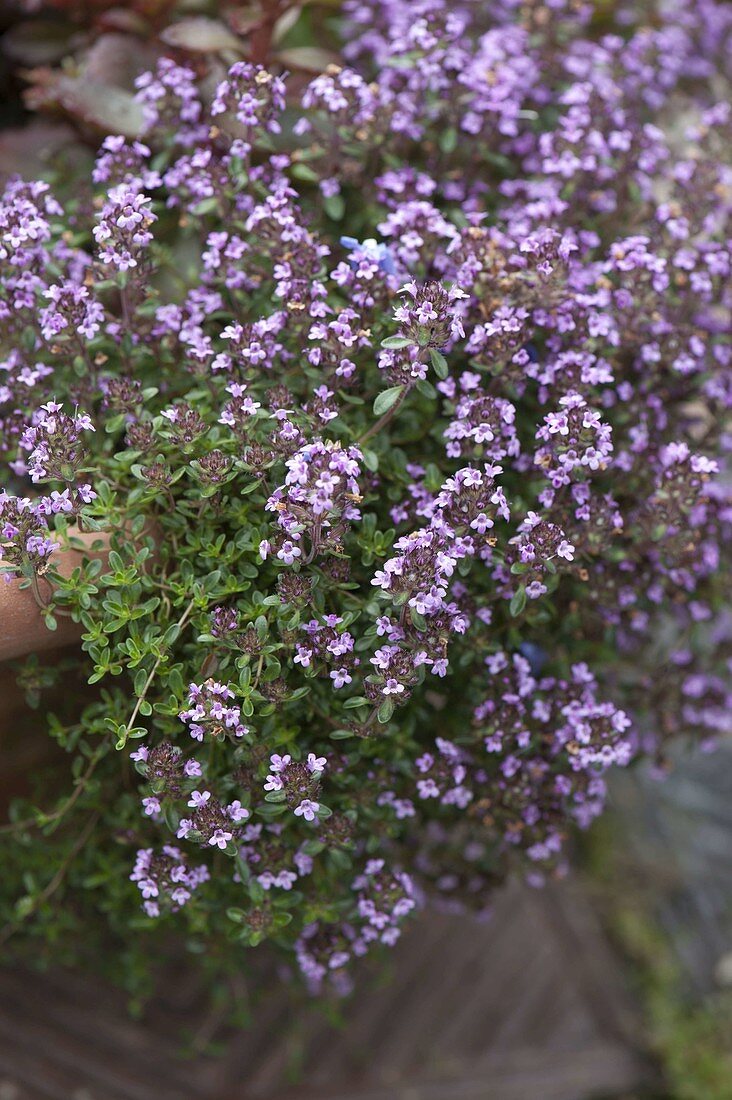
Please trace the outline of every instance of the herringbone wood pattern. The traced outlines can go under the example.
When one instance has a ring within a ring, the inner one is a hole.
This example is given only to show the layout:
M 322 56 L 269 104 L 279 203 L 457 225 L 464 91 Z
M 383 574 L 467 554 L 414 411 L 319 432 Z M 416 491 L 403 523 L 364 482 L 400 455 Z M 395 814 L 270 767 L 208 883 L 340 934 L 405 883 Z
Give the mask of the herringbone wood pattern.
M 66 974 L 35 975 L 15 970 L 0 974 L 0 1096 L 5 1100 L 293 1100 L 543 1100 L 577 1100 L 631 1094 L 648 1079 L 649 1069 L 638 1048 L 637 1019 L 619 976 L 617 964 L 577 886 L 568 883 L 541 892 L 510 888 L 499 895 L 492 920 L 480 924 L 465 918 L 432 914 L 417 921 L 395 950 L 390 975 L 378 984 L 368 980 L 345 1009 L 345 1023 L 335 1030 L 315 1009 L 293 1011 L 285 988 L 274 980 L 271 995 L 259 1005 L 249 1031 L 217 1034 L 223 1054 L 185 1058 L 181 1052 L 180 1031 L 207 1027 L 197 982 L 186 970 L 177 970 L 143 1022 L 130 1021 L 122 995 L 93 978 Z

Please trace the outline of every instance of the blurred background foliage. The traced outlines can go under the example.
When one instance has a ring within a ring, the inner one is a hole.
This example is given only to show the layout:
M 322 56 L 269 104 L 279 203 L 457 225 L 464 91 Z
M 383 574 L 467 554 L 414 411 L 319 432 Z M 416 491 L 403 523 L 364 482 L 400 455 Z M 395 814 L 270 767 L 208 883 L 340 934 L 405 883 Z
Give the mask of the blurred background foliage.
M 94 148 L 102 136 L 115 132 L 130 138 L 138 136 L 142 121 L 141 109 L 133 97 L 136 77 L 154 67 L 156 58 L 164 54 L 193 67 L 205 83 L 215 86 L 232 63 L 243 58 L 291 73 L 294 83 L 306 82 L 338 59 L 336 19 L 341 0 L 259 0 L 244 4 L 220 4 L 212 0 L 132 0 L 124 5 L 103 0 L 10 0 L 0 7 L 0 131 L 0 176 L 41 168 L 56 154 L 82 156 L 84 146 Z
M 608 934 L 625 962 L 629 980 L 642 1008 L 645 1030 L 643 1041 L 662 1066 L 663 1091 L 648 1100 L 730 1100 L 732 1096 L 732 992 L 724 966 L 732 964 L 732 956 L 722 957 L 714 983 L 702 982 L 702 988 L 696 987 L 679 959 L 675 934 L 659 916 L 659 903 L 665 903 L 661 895 L 675 891 L 673 882 L 658 889 L 664 870 L 649 874 L 638 858 L 628 831 L 635 825 L 615 810 L 596 822 L 580 841 L 583 875 Z

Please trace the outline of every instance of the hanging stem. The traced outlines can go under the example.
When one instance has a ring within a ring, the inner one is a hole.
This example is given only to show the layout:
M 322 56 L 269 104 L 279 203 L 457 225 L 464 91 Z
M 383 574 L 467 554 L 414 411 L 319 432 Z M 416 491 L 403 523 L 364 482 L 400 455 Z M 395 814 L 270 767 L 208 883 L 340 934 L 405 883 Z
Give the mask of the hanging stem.
M 35 600 L 40 610 L 45 611 L 49 608 L 49 602 L 41 593 L 37 574 L 33 571 L 30 575 L 30 585 Z M 47 582 L 52 589 L 50 582 Z
M 4 944 L 19 928 L 26 921 L 57 891 L 64 881 L 69 868 L 90 837 L 100 817 L 100 812 L 96 812 L 91 817 L 73 845 L 63 862 L 45 888 L 35 897 L 27 910 L 15 921 L 7 923 L 0 932 L 0 945 Z
M 34 826 L 43 827 L 61 820 L 75 804 L 83 792 L 106 750 L 106 745 L 101 745 L 90 758 L 89 763 L 84 773 L 77 781 L 73 792 L 57 810 L 41 817 L 28 818 L 18 822 L 13 822 L 0 826 L 0 833 L 6 833 Z

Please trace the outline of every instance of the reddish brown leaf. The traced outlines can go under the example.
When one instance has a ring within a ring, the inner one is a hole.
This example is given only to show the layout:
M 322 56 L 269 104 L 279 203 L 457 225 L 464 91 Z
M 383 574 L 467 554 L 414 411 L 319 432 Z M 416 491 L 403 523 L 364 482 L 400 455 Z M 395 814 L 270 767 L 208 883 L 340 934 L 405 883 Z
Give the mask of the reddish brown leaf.
M 78 46 L 81 39 L 79 32 L 71 23 L 55 20 L 38 20 L 23 22 L 10 27 L 2 37 L 2 52 L 14 62 L 27 66 L 36 66 L 56 63 Z
M 204 17 L 192 17 L 173 24 L 165 29 L 160 35 L 161 39 L 169 45 L 197 52 L 215 52 L 223 50 L 230 50 L 242 53 L 243 42 L 221 22 Z

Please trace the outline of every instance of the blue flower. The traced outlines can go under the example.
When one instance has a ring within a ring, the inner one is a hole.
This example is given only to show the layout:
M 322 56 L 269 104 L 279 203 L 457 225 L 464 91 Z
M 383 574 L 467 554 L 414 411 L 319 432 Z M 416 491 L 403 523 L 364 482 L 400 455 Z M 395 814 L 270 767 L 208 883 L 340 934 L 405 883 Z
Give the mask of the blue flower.
M 531 642 L 523 642 L 518 646 L 519 651 L 529 663 L 533 676 L 539 676 L 548 658 L 546 651 L 538 644 Z
M 361 242 L 354 238 L 347 236 L 342 236 L 339 241 L 343 247 L 348 249 L 351 254 L 349 258 L 352 267 L 357 267 L 359 259 L 362 256 L 376 263 L 385 274 L 395 274 L 396 269 L 393 257 L 388 246 L 373 239 L 367 239 Z

